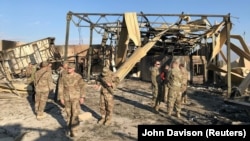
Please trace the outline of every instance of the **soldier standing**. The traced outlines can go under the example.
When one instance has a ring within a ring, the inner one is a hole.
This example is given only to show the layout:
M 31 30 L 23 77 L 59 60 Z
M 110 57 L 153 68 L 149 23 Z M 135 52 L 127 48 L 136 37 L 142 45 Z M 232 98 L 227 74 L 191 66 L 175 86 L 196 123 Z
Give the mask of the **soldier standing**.
M 68 128 L 70 131 L 70 136 L 74 137 L 77 136 L 78 128 L 80 122 L 78 116 L 80 113 L 80 104 L 82 104 L 84 103 L 85 95 L 85 83 L 83 80 L 81 75 L 75 72 L 75 64 L 73 63 L 69 63 L 68 66 L 68 73 L 63 76 L 59 83 L 59 95 L 61 103 L 61 104 L 65 106 L 65 110 L 67 114 L 67 124 Z
M 160 75 L 159 77 L 160 73 L 160 68 L 161 64 L 160 61 L 156 60 L 153 67 L 151 69 L 150 67 L 151 75 L 152 91 L 152 96 L 153 94 L 152 101 L 152 105 L 155 106 L 157 102 L 156 101 L 159 93 L 160 87 L 159 89 L 160 83 Z
M 59 84 L 59 83 L 63 77 L 67 74 L 68 74 L 68 62 L 66 61 L 64 61 L 62 65 L 63 66 L 60 66 L 58 77 L 56 87 L 54 100 L 57 102 L 58 101 L 60 101 L 60 98 L 58 94 Z
M 35 96 L 35 109 L 37 120 L 40 120 L 46 117 L 45 113 L 44 115 L 44 110 L 47 102 L 49 93 L 53 90 L 53 83 L 52 74 L 47 70 L 48 66 L 48 62 L 42 62 L 41 65 L 41 69 L 37 71 L 36 72 L 34 76 L 34 85 L 36 93 Z
M 27 79 L 27 84 L 29 84 L 33 83 L 34 77 L 34 68 L 32 63 L 30 62 L 26 68 L 25 71 L 26 69 L 25 75 Z
M 114 99 L 113 90 L 116 88 L 117 84 L 116 78 L 113 73 L 107 66 L 103 68 L 102 73 L 99 79 L 99 83 L 95 86 L 99 89 L 100 87 L 100 108 L 101 118 L 98 122 L 98 124 L 110 125 L 113 113 L 114 103 Z
M 184 64 L 180 64 L 180 69 L 182 73 L 183 78 L 182 76 L 181 90 L 182 100 L 181 100 L 183 104 L 186 104 L 187 102 L 187 91 L 186 93 L 188 82 L 188 73 L 185 67 L 184 68 Z
M 168 89 L 169 74 L 170 68 L 168 64 L 166 64 L 166 65 L 162 73 L 161 72 L 161 77 L 163 81 L 163 90 L 164 94 L 162 98 L 164 102 L 168 103 L 167 102 L 168 95 L 168 91 L 169 87 Z
M 181 88 L 182 74 L 179 68 L 179 60 L 173 60 L 172 65 L 172 67 L 169 73 L 169 77 L 168 86 L 169 90 L 167 104 L 167 112 L 170 117 L 174 108 L 175 108 L 176 112 L 176 116 L 179 118 L 180 117 L 181 107 L 181 95 L 180 90 Z
M 32 97 L 34 98 L 35 93 L 34 88 L 35 90 L 34 85 L 34 76 L 37 69 L 36 70 L 36 66 L 35 66 L 30 62 L 26 68 L 25 70 L 26 70 L 25 74 L 27 81 L 26 81 L 28 85 L 30 85 L 32 89 Z

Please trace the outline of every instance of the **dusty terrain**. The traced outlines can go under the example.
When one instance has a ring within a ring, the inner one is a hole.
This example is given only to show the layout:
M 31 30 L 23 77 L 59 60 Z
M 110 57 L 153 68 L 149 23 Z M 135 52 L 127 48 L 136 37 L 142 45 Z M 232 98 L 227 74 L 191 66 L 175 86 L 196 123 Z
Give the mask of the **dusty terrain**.
M 125 79 L 119 86 L 115 93 L 115 103 L 113 123 L 110 126 L 98 125 L 96 120 L 100 117 L 99 112 L 99 92 L 92 88 L 93 84 L 89 84 L 87 88 L 87 98 L 84 105 L 81 107 L 83 111 L 92 113 L 93 118 L 81 122 L 78 136 L 73 138 L 66 135 L 65 132 L 66 123 L 64 118 L 65 114 L 62 107 L 53 101 L 54 94 L 51 94 L 47 103 L 45 111 L 47 113 L 47 117 L 40 121 L 36 120 L 33 109 L 34 103 L 30 95 L 25 95 L 22 97 L 18 97 L 11 93 L 0 93 L 0 106 L 1 110 L 0 115 L 0 141 L 14 141 L 12 140 L 26 141 L 97 141 L 101 140 L 106 141 L 117 141 L 122 140 L 133 141 L 137 141 L 137 127 L 139 124 L 143 124 L 186 125 L 206 125 L 243 124 L 249 124 L 250 122 L 249 114 L 247 110 L 241 107 L 235 105 L 227 104 L 224 101 L 223 89 L 220 88 L 195 86 L 189 86 L 188 91 L 188 103 L 184 105 L 182 111 L 180 120 L 173 116 L 166 116 L 166 106 L 163 104 L 158 114 L 150 107 L 151 93 L 151 83 L 138 80 Z

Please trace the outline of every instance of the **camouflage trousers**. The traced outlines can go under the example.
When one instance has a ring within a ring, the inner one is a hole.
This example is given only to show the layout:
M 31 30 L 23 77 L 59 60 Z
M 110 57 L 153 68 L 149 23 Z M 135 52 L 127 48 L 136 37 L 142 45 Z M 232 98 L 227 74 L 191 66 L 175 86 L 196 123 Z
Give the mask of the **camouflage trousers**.
M 163 99 L 166 104 L 168 100 L 169 87 L 168 87 L 166 83 L 164 86 L 164 95 Z
M 100 99 L 100 111 L 102 118 L 105 118 L 105 120 L 111 120 L 113 113 L 114 103 L 114 99 L 113 95 L 107 92 L 101 92 Z
M 38 116 L 42 116 L 46 105 L 46 103 L 48 99 L 49 92 L 36 92 L 35 97 L 35 112 Z
M 182 100 L 181 98 L 182 103 L 186 104 L 187 102 L 187 91 L 186 90 L 182 92 Z
M 78 116 L 80 113 L 80 104 L 79 100 L 74 100 L 70 101 L 65 101 L 65 110 L 67 115 L 67 119 L 66 119 L 68 127 L 71 131 L 77 130 L 80 122 Z
M 152 84 L 152 100 L 154 103 L 157 98 L 158 92 L 159 92 L 158 85 L 159 84 Z
M 182 92 L 181 94 L 180 90 L 171 89 L 170 87 L 168 95 L 167 108 L 167 112 L 169 113 L 173 113 L 171 112 L 175 109 L 177 113 L 180 113 L 182 106 L 181 100 L 182 96 Z

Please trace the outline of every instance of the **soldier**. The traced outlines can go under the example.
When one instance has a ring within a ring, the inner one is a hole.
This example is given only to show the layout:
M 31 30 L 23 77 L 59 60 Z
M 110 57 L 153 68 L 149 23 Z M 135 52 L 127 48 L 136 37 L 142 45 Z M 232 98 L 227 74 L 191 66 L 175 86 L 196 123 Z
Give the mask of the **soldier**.
M 59 95 L 61 104 L 65 106 L 65 110 L 67 114 L 67 124 L 68 128 L 70 131 L 70 136 L 73 137 L 77 136 L 78 128 L 80 122 L 78 116 L 80 113 L 80 104 L 82 104 L 84 103 L 85 95 L 85 87 L 86 85 L 84 81 L 83 80 L 81 75 L 75 72 L 75 64 L 73 63 L 69 63 L 68 65 L 67 74 L 64 75 L 61 79 L 59 83 Z
M 99 83 L 96 86 L 97 89 L 100 89 L 100 107 L 101 119 L 98 120 L 98 124 L 110 125 L 113 113 L 114 103 L 114 98 L 113 91 L 116 87 L 117 86 L 117 82 L 116 78 L 113 73 L 107 66 L 103 68 L 102 73 L 99 79 Z
M 48 65 L 48 62 L 43 62 L 42 61 L 40 70 L 36 71 L 35 75 L 34 76 L 34 85 L 36 93 L 35 96 L 35 111 L 37 119 L 38 120 L 40 120 L 46 117 L 45 113 L 44 115 L 44 110 L 46 105 L 47 99 L 48 101 L 48 96 L 51 90 L 52 92 L 54 88 L 53 82 L 52 75 L 47 69 Z
M 159 94 L 159 90 L 160 90 L 159 88 L 160 84 L 159 80 L 160 81 L 159 77 L 160 73 L 160 69 L 159 71 L 161 65 L 160 61 L 156 60 L 153 67 L 151 69 L 150 67 L 151 75 L 152 91 L 152 96 L 153 94 L 152 101 L 152 105 L 155 106 L 158 94 Z
M 58 96 L 58 92 L 59 82 L 61 81 L 62 77 L 66 75 L 68 72 L 68 62 L 66 61 L 64 61 L 62 65 L 63 66 L 60 66 L 59 72 L 58 76 L 59 74 L 57 81 L 56 87 L 54 100 L 57 102 L 58 101 L 60 101 L 60 97 Z
M 179 60 L 173 60 L 172 64 L 171 68 L 172 67 L 169 73 L 169 77 L 168 86 L 169 90 L 168 95 L 167 108 L 167 112 L 170 117 L 172 113 L 172 112 L 175 107 L 176 111 L 176 115 L 179 119 L 180 118 L 181 106 L 181 95 L 180 91 L 182 78 L 182 74 L 179 68 Z
M 26 68 L 25 71 L 26 69 L 25 75 L 27 79 L 27 84 L 32 84 L 33 86 L 34 76 L 34 75 L 36 71 L 36 69 L 32 63 L 30 62 Z
M 169 66 L 167 63 L 164 69 L 160 74 L 161 81 L 160 82 L 158 90 L 159 88 L 159 90 L 157 98 L 155 105 L 155 110 L 158 112 L 162 102 L 167 102 L 168 90 L 168 86 L 167 86 L 169 74 Z
M 187 102 L 187 91 L 186 93 L 188 82 L 188 73 L 185 67 L 184 68 L 184 64 L 180 64 L 180 69 L 182 73 L 183 78 L 182 76 L 181 90 L 182 100 L 181 100 L 183 104 L 186 104 Z
M 170 68 L 168 64 L 167 63 L 164 69 L 161 74 L 161 78 L 163 81 L 163 89 L 164 93 L 163 97 L 163 101 L 167 103 L 168 93 L 168 89 L 170 88 L 168 88 L 169 74 Z

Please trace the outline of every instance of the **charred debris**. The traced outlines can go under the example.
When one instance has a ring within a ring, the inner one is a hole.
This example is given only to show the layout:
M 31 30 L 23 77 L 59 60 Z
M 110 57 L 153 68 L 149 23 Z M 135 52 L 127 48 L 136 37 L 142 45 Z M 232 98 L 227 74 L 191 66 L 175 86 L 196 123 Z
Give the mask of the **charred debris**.
M 110 62 L 110 67 L 116 74 L 121 82 L 125 78 L 136 78 L 145 81 L 150 81 L 150 75 L 149 68 L 155 59 L 161 60 L 162 64 L 171 63 L 171 59 L 178 58 L 183 62 L 189 72 L 189 79 L 190 85 L 208 88 L 222 89 L 222 91 L 226 96 L 225 102 L 232 104 L 244 105 L 249 107 L 249 93 L 248 93 L 250 77 L 249 73 L 250 67 L 250 52 L 243 38 L 239 35 L 231 35 L 232 24 L 230 14 L 221 15 L 197 14 L 185 14 L 184 12 L 179 14 L 147 14 L 142 12 L 138 13 L 131 12 L 123 13 L 76 13 L 69 11 L 66 17 L 66 28 L 65 45 L 55 45 L 55 37 L 49 37 L 28 43 L 22 43 L 14 41 L 0 40 L 0 62 L 1 78 L 5 80 L 0 89 L 3 91 L 11 91 L 19 95 L 21 93 L 30 89 L 24 84 L 15 84 L 15 79 L 24 78 L 23 73 L 28 63 L 38 64 L 43 61 L 48 60 L 53 64 L 52 68 L 55 74 L 61 63 L 66 60 L 77 64 L 77 70 L 83 77 L 88 82 L 95 78 L 95 75 L 99 74 L 106 61 Z M 71 23 L 79 32 L 79 45 L 69 45 L 70 35 L 70 30 Z M 240 57 L 236 60 L 231 61 L 231 51 Z M 87 38 L 87 43 L 83 44 L 83 38 Z M 240 42 L 236 45 L 233 41 Z

